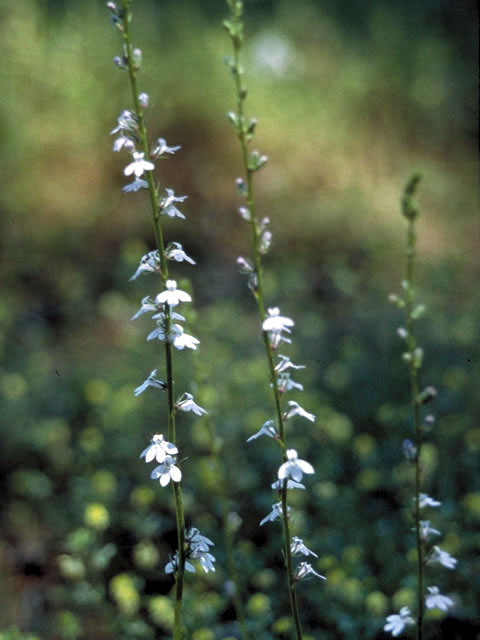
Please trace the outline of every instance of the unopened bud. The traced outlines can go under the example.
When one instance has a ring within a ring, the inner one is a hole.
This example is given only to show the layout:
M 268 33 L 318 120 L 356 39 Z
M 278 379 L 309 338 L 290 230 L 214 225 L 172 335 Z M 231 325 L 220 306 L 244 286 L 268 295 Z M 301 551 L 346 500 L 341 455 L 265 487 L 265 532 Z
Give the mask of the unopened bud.
M 417 396 L 417 400 L 418 404 L 426 404 L 435 398 L 437 394 L 437 390 L 432 386 L 428 386 Z
M 144 93 L 140 93 L 138 97 L 140 106 L 144 111 L 148 106 L 149 102 L 149 98 L 148 94 Z
M 412 463 L 416 461 L 417 453 L 417 449 L 413 443 L 410 439 L 405 439 L 403 442 L 403 450 L 405 457 L 407 461 Z

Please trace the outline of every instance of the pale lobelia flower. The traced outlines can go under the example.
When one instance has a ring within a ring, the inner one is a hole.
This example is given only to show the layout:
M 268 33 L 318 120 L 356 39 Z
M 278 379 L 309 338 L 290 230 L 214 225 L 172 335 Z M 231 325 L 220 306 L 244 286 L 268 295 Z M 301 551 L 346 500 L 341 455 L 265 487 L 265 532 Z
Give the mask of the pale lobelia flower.
M 110 135 L 120 132 L 127 132 L 134 133 L 138 131 L 138 119 L 135 113 L 129 110 L 123 110 L 117 120 L 117 125 L 110 133 Z
M 151 151 L 151 156 L 157 158 L 165 154 L 169 154 L 172 155 L 182 147 L 179 145 L 171 147 L 168 146 L 165 139 L 161 138 L 158 138 L 155 145 Z
M 439 593 L 438 586 L 426 587 L 430 595 L 426 595 L 425 604 L 428 609 L 432 609 L 436 608 L 445 611 L 450 607 L 453 606 L 453 600 L 450 598 Z
M 185 220 L 185 217 L 178 209 L 174 204 L 176 202 L 183 202 L 188 196 L 182 196 L 176 197 L 172 189 L 166 188 L 167 196 L 160 201 L 159 206 L 159 211 L 160 215 L 167 215 L 170 217 L 178 217 Z
M 200 534 L 199 530 L 195 528 L 190 528 L 186 534 L 186 541 L 189 546 L 187 553 L 188 557 L 199 560 L 202 567 L 207 574 L 210 571 L 215 572 L 214 561 L 215 563 L 215 558 L 210 552 L 210 546 L 214 546 L 214 543 L 207 537 Z
M 247 443 L 258 438 L 263 435 L 276 439 L 278 439 L 279 435 L 276 429 L 275 429 L 273 420 L 267 420 L 262 426 L 259 431 L 254 434 L 247 439 Z
M 188 412 L 190 411 L 199 416 L 207 414 L 206 410 L 195 403 L 193 394 L 186 392 L 176 401 L 175 406 L 176 408 L 183 411 Z
M 279 354 L 277 355 L 279 360 L 275 366 L 275 371 L 280 374 L 290 368 L 296 369 L 296 370 L 305 368 L 305 365 L 296 365 L 292 363 L 289 357 Z
M 184 330 L 182 326 L 178 324 L 173 324 L 170 335 L 170 339 L 174 346 L 179 350 L 183 350 L 184 348 L 188 348 L 196 350 L 197 346 L 200 342 L 198 339 L 188 334 L 184 333 Z
M 314 552 L 307 548 L 302 539 L 296 536 L 293 536 L 291 542 L 291 552 L 294 556 L 303 555 L 307 556 L 311 555 L 318 558 L 318 555 Z
M 264 331 L 275 331 L 273 332 L 289 330 L 289 328 L 294 326 L 294 322 L 292 319 L 280 315 L 280 309 L 277 307 L 273 308 L 268 308 L 268 316 L 263 322 L 262 327 Z
M 167 247 L 165 251 L 165 255 L 168 259 L 177 261 L 178 262 L 186 261 L 195 266 L 196 262 L 185 253 L 181 244 L 177 242 L 171 242 Z
M 297 402 L 293 401 L 288 401 L 287 405 L 289 407 L 287 411 L 283 414 L 284 419 L 288 420 L 297 415 L 305 418 L 313 422 L 315 421 L 315 415 L 304 410 Z
M 437 507 L 441 506 L 441 502 L 434 499 L 424 493 L 420 493 L 419 496 L 419 505 L 420 509 L 427 507 Z
M 400 635 L 403 631 L 407 625 L 415 624 L 415 622 L 411 616 L 409 608 L 405 606 L 401 608 L 399 614 L 394 614 L 390 615 L 386 618 L 387 622 L 384 626 L 384 631 L 390 632 L 392 636 L 396 637 Z
M 134 274 L 130 277 L 129 281 L 135 280 L 139 276 L 144 273 L 159 273 L 161 268 L 161 263 L 159 254 L 158 250 L 155 250 L 143 255 L 140 261 L 139 266 Z
M 134 174 L 138 179 L 146 171 L 150 171 L 154 169 L 154 164 L 149 161 L 144 159 L 144 152 L 140 152 L 134 151 L 132 154 L 133 158 L 133 162 L 126 166 L 123 173 L 127 176 Z
M 290 327 L 294 326 L 294 321 L 287 317 L 281 316 L 279 308 L 268 308 L 268 317 L 262 322 L 262 329 L 269 333 L 270 347 L 275 350 L 281 342 L 292 342 L 289 338 L 283 336 L 283 332 L 291 333 L 289 326 Z
M 131 317 L 131 321 L 136 319 L 145 313 L 159 310 L 154 301 L 149 297 L 151 296 L 147 296 L 142 299 L 140 309 Z
M 289 391 L 293 389 L 297 389 L 303 392 L 303 385 L 294 381 L 290 376 L 289 372 L 283 372 L 278 376 L 277 383 L 278 392 L 283 393 Z
M 158 339 L 162 341 L 166 339 L 166 317 L 163 312 L 159 312 L 152 316 L 152 319 L 156 320 L 158 325 L 156 329 L 152 330 L 148 335 L 146 339 L 148 341 L 155 339 Z M 172 311 L 169 317 L 173 320 L 180 320 L 184 321 L 185 319 L 182 315 Z M 174 325 L 174 327 L 180 327 L 180 325 Z M 156 305 L 155 309 L 159 308 Z
M 445 567 L 450 569 L 454 569 L 457 563 L 457 559 L 453 557 L 447 552 L 443 550 L 438 546 L 434 546 L 427 561 L 428 564 L 440 564 Z
M 283 480 L 290 478 L 296 482 L 300 482 L 302 480 L 303 474 L 313 474 L 314 470 L 311 464 L 304 460 L 298 458 L 296 450 L 292 449 L 288 449 L 286 453 L 287 455 L 287 461 L 282 464 L 278 470 L 278 479 Z
M 298 489 L 305 489 L 305 486 L 302 484 L 289 479 L 287 482 L 287 490 Z M 284 484 L 283 480 L 276 480 L 275 482 L 271 484 L 271 488 L 274 490 L 281 492 L 283 491 L 283 484 Z
M 165 573 L 169 574 L 173 573 L 177 570 L 178 566 L 178 552 L 175 552 L 175 555 L 171 559 L 164 567 Z M 195 573 L 196 572 L 195 568 L 192 564 L 185 560 L 185 570 L 191 573 Z
M 205 536 L 203 536 L 197 528 L 191 527 L 186 533 L 186 540 L 189 544 L 190 548 L 194 548 L 197 550 L 208 551 L 210 546 L 214 546 L 214 542 Z
M 167 383 L 163 381 L 156 377 L 157 373 L 157 369 L 153 369 L 145 381 L 134 390 L 134 396 L 138 396 L 142 393 L 149 387 L 151 387 L 163 390 L 167 389 Z
M 441 535 L 440 531 L 435 529 L 430 526 L 430 521 L 426 520 L 428 521 L 420 521 L 420 534 L 423 541 L 426 541 L 430 535 Z
M 148 188 L 148 183 L 144 180 L 140 178 L 135 178 L 133 182 L 126 185 L 122 188 L 122 191 L 126 193 L 131 192 L 135 192 L 141 189 L 142 188 Z
M 282 504 L 283 503 L 279 502 L 272 505 L 272 509 L 270 513 L 260 522 L 260 526 L 262 526 L 268 522 L 277 520 L 282 518 L 283 513 Z M 287 507 L 287 514 L 290 514 L 290 509 L 291 508 Z
M 124 149 L 132 153 L 135 149 L 134 143 L 129 136 L 121 135 L 113 142 L 113 151 L 118 152 Z
M 172 456 L 178 453 L 177 447 L 172 443 L 165 440 L 162 434 L 156 434 L 152 437 L 151 444 L 138 456 L 141 458 L 145 457 L 145 462 L 148 463 L 155 459 L 158 463 L 163 463 L 167 456 Z
M 182 475 L 180 468 L 175 465 L 175 460 L 171 455 L 167 455 L 162 463 L 159 465 L 152 471 L 151 476 L 152 479 L 159 479 L 160 485 L 163 487 L 167 486 L 171 480 L 177 483 L 181 481 Z
M 191 302 L 191 296 L 187 293 L 183 291 L 176 288 L 177 284 L 175 280 L 166 280 L 166 290 L 158 294 L 155 299 L 157 304 L 168 304 L 170 307 L 178 305 L 181 302 Z
M 300 580 L 310 575 L 312 575 L 324 580 L 326 580 L 326 577 L 316 572 L 310 564 L 304 561 L 302 561 L 297 567 L 295 571 L 295 580 Z

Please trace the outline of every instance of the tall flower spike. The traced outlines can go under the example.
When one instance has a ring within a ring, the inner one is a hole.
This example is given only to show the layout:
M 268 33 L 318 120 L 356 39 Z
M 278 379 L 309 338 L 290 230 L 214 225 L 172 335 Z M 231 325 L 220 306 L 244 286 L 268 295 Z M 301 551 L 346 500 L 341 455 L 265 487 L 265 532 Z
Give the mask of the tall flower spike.
M 187 255 L 179 243 L 172 242 L 166 246 L 161 216 L 186 218 L 175 205 L 185 201 L 186 196 L 175 196 L 173 189 L 166 188 L 164 197 L 160 193 L 160 187 L 153 175 L 156 167 L 152 159 L 171 157 L 181 146 L 168 146 L 164 138 L 158 138 L 150 150 L 145 118 L 150 102 L 148 94 L 139 90 L 138 74 L 143 62 L 141 50 L 132 44 L 131 31 L 131 0 L 111 1 L 107 3 L 115 29 L 122 39 L 122 54 L 114 59 L 115 65 L 128 73 L 133 107 L 122 111 L 111 134 L 116 136 L 113 146 L 114 152 L 127 152 L 131 158 L 124 170 L 124 174 L 134 179 L 122 188 L 125 193 L 148 190 L 156 248 L 143 256 L 137 269 L 130 279 L 134 280 L 146 272 L 160 277 L 164 290 L 154 298 L 147 296 L 143 299 L 140 309 L 133 315 L 132 320 L 150 312 L 156 326 L 147 336 L 148 341 L 161 340 L 165 365 L 164 380 L 157 376 L 157 369 L 153 369 L 145 381 L 135 389 L 134 394 L 138 396 L 150 387 L 165 390 L 168 405 L 164 419 L 168 435 L 154 434 L 150 445 L 139 455 L 148 462 L 155 460 L 158 464 L 151 473 L 151 478 L 159 480 L 160 486 L 172 485 L 177 532 L 177 548 L 170 556 L 170 560 L 165 567 L 166 574 L 173 574 L 175 582 L 175 600 L 173 626 L 173 640 L 182 640 L 184 633 L 182 618 L 182 605 L 184 577 L 185 572 L 196 572 L 193 564 L 187 560 L 186 551 L 185 520 L 181 487 L 182 472 L 177 464 L 176 413 L 173 372 L 173 350 L 196 349 L 200 341 L 185 332 L 181 323 L 186 319 L 173 309 L 182 302 L 191 302 L 191 295 L 177 288 L 176 281 L 169 275 L 169 261 L 195 264 L 194 260 Z M 191 541 L 193 546 L 189 547 L 192 554 L 196 554 L 205 571 L 214 571 L 214 559 L 209 552 Z M 188 410 L 186 404 L 182 409 L 196 412 L 205 411 L 193 402 Z
M 405 324 L 396 331 L 407 347 L 402 357 L 409 370 L 410 402 L 412 410 L 413 436 L 404 440 L 403 445 L 404 456 L 413 469 L 412 487 L 413 491 L 412 506 L 414 524 L 416 567 L 416 622 L 417 640 L 423 640 L 423 631 L 425 607 L 446 609 L 449 599 L 439 594 L 437 587 L 428 587 L 429 595 L 425 598 L 425 575 L 429 565 L 439 564 L 449 569 L 455 569 L 457 560 L 438 546 L 430 547 L 430 537 L 441 535 L 440 531 L 430 525 L 430 520 L 423 520 L 423 510 L 427 508 L 438 508 L 442 504 L 421 491 L 423 478 L 421 459 L 422 455 L 422 447 L 426 431 L 424 425 L 429 422 L 422 416 L 423 406 L 435 398 L 437 391 L 430 385 L 421 390 L 420 375 L 424 354 L 423 349 L 419 346 L 415 330 L 415 321 L 425 312 L 425 306 L 414 302 L 415 292 L 414 284 L 416 249 L 416 234 L 415 223 L 418 216 L 418 208 L 413 198 L 421 176 L 415 174 L 407 182 L 401 200 L 401 212 L 408 222 L 405 276 L 401 283 L 402 293 L 398 295 L 391 295 L 390 300 L 405 313 Z M 384 630 L 390 631 L 394 637 L 403 632 L 406 625 L 414 622 L 408 608 L 404 607 L 398 615 L 394 614 L 388 617 Z
M 255 173 L 267 162 L 267 157 L 249 146 L 254 134 L 256 119 L 247 117 L 245 110 L 247 90 L 244 84 L 245 74 L 240 61 L 240 54 L 244 40 L 243 5 L 242 0 L 227 0 L 231 13 L 230 18 L 223 22 L 233 44 L 233 57 L 226 59 L 235 84 L 237 110 L 228 112 L 228 118 L 240 143 L 244 174 L 235 180 L 237 194 L 245 201 L 238 210 L 241 217 L 250 226 L 252 251 L 250 258 L 240 257 L 237 261 L 241 272 L 247 276 L 247 283 L 256 301 L 267 363 L 268 373 L 276 421 L 267 421 L 260 430 L 248 438 L 250 442 L 265 434 L 280 446 L 282 464 L 278 470 L 278 479 L 271 487 L 279 492 L 281 500 L 272 506 L 272 511 L 260 521 L 260 525 L 279 519 L 282 521 L 282 544 L 288 583 L 288 591 L 293 625 L 297 640 L 303 640 L 296 590 L 296 585 L 299 579 L 309 574 L 320 576 L 306 563 L 302 563 L 295 569 L 293 561 L 292 542 L 289 517 L 288 490 L 304 487 L 300 482 L 304 473 L 313 473 L 313 467 L 307 462 L 298 458 L 296 450 L 287 448 L 286 421 L 296 415 L 300 415 L 312 421 L 316 418 L 304 410 L 296 403 L 290 403 L 286 412 L 282 407 L 284 393 L 293 389 L 303 390 L 303 386 L 291 379 L 288 369 L 299 369 L 285 356 L 279 356 L 278 363 L 274 361 L 275 352 L 281 343 L 291 344 L 290 334 L 295 323 L 292 318 L 281 315 L 279 307 L 274 306 L 266 309 L 263 280 L 263 267 L 262 260 L 271 247 L 272 234 L 268 227 L 270 220 L 265 217 L 261 219 L 257 218 L 253 187 Z

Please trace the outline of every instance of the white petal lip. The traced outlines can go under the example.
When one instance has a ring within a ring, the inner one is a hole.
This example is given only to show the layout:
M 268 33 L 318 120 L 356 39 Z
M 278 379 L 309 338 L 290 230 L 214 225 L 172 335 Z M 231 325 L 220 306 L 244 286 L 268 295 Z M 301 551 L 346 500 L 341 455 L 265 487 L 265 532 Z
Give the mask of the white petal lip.
M 170 473 L 164 473 L 166 474 L 162 474 L 160 478 L 160 483 L 162 487 L 163 487 L 167 486 L 170 481 Z

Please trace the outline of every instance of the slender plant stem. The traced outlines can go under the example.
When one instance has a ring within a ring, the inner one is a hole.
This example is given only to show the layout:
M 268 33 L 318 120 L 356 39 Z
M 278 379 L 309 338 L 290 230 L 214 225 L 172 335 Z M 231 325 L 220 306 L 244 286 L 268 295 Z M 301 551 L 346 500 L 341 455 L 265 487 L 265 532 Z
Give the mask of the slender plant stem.
M 260 248 L 260 236 L 255 213 L 255 206 L 253 176 L 253 171 L 249 166 L 249 159 L 248 142 L 244 124 L 246 120 L 244 110 L 244 101 L 247 94 L 246 90 L 242 83 L 242 76 L 240 60 L 241 38 L 232 37 L 234 53 L 232 69 L 235 82 L 238 120 L 238 137 L 241 145 L 243 169 L 245 174 L 246 194 L 246 199 L 250 215 L 250 221 L 254 267 L 257 280 L 255 294 L 261 324 L 265 319 L 265 306 L 263 288 L 263 272 Z M 298 604 L 296 594 L 291 549 L 291 542 L 287 503 L 287 480 L 284 480 L 281 492 L 284 555 L 288 581 L 288 586 L 291 611 L 294 622 L 297 640 L 303 640 Z M 283 463 L 287 460 L 287 451 L 284 422 L 281 405 L 281 395 L 278 387 L 275 369 L 273 351 L 266 331 L 262 331 L 262 335 L 268 364 L 269 373 L 279 432 L 279 443 L 281 447 Z M 237 16 L 239 23 L 241 18 Z
M 407 330 L 407 341 L 409 357 L 409 362 L 411 397 L 416 452 L 415 463 L 415 489 L 414 506 L 415 532 L 417 552 L 417 607 L 418 611 L 417 626 L 417 640 L 422 640 L 423 634 L 424 600 L 423 589 L 424 575 L 423 577 L 424 553 L 421 535 L 420 512 L 420 496 L 421 474 L 420 460 L 421 434 L 418 369 L 415 356 L 416 343 L 413 324 L 413 291 L 414 269 L 416 250 L 416 237 L 414 223 L 414 219 L 409 219 L 408 223 L 407 238 L 406 289 L 405 307 Z
M 185 522 L 182 495 L 180 485 L 172 481 L 175 506 L 178 544 L 178 565 L 175 577 L 176 582 L 175 597 L 174 632 L 174 640 L 181 640 L 182 634 L 181 618 L 185 560 Z M 130 9 L 130 0 L 123 0 L 124 17 L 123 22 L 123 36 L 126 52 L 127 67 L 130 83 L 135 114 L 138 122 L 138 136 L 145 158 L 149 158 L 150 152 L 143 110 L 140 104 L 133 49 L 130 31 L 131 14 Z M 159 193 L 151 171 L 146 171 L 145 175 L 147 182 L 156 244 L 160 260 L 160 273 L 164 286 L 169 276 L 168 263 L 165 251 L 165 244 L 159 211 L 158 200 Z M 172 345 L 168 338 L 165 342 L 166 369 L 168 404 L 168 441 L 176 444 L 176 436 Z M 171 313 L 169 305 L 165 305 L 165 335 L 169 337 L 171 325 Z

